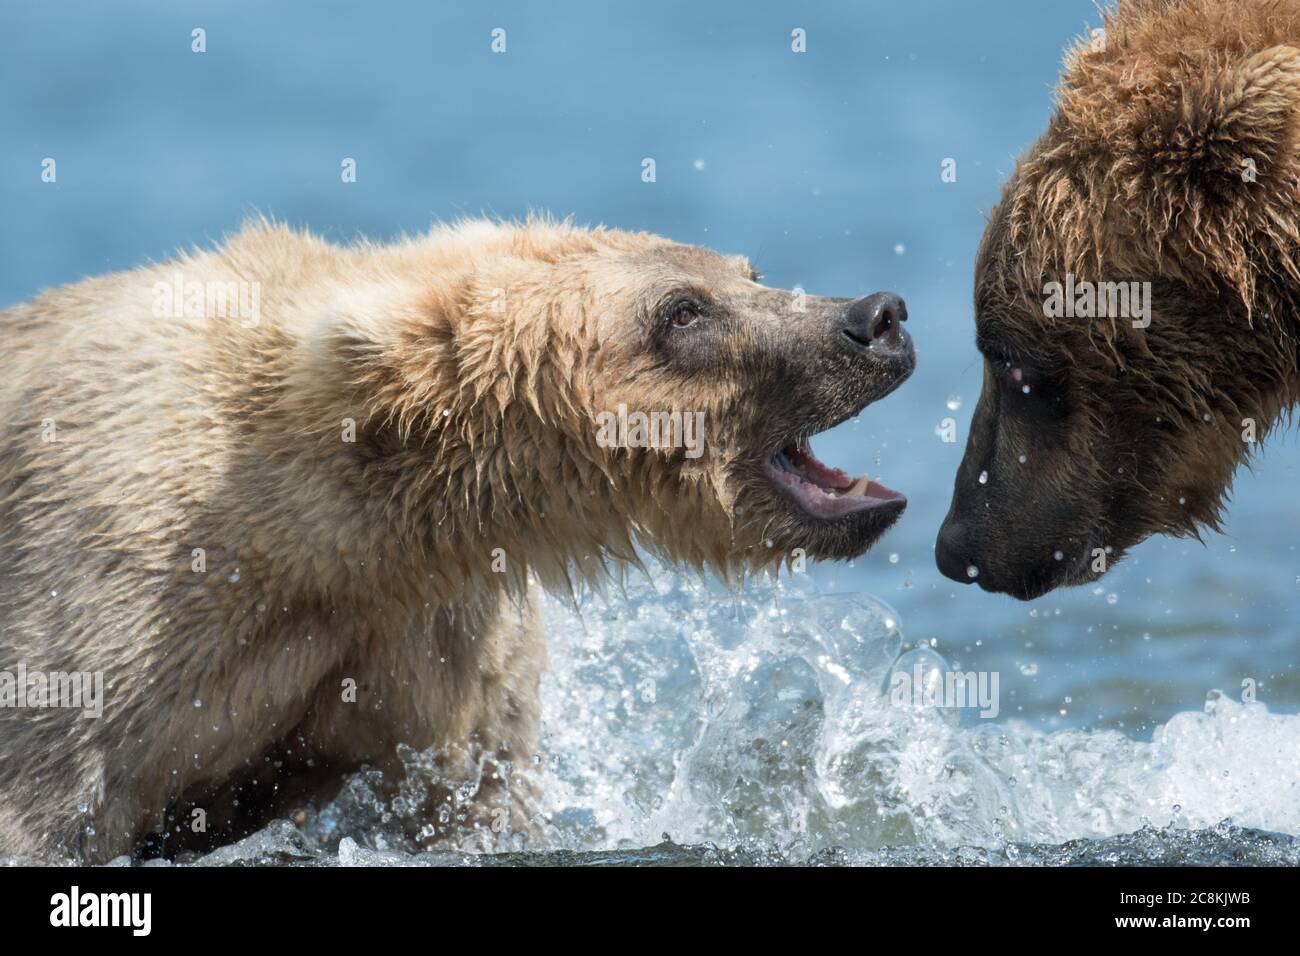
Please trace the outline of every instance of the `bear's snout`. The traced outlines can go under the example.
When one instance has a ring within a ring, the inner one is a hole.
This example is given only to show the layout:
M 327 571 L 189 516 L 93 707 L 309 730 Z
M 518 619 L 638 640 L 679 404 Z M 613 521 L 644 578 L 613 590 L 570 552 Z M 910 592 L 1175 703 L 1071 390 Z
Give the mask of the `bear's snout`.
M 965 526 L 950 514 L 944 522 L 937 537 L 935 550 L 937 567 L 945 577 L 963 584 L 973 583 L 973 577 L 967 573 L 970 567 L 969 550 Z
M 879 292 L 850 302 L 844 313 L 840 333 L 856 349 L 895 350 L 908 347 L 911 342 L 902 325 L 907 319 L 907 309 L 904 300 L 893 292 Z
M 839 344 L 851 354 L 855 363 L 869 371 L 869 379 L 866 400 L 873 403 L 889 394 L 910 376 L 915 367 L 916 357 L 912 340 L 903 326 L 909 315 L 903 299 L 895 293 L 884 291 L 850 301 L 832 318 L 831 330 Z

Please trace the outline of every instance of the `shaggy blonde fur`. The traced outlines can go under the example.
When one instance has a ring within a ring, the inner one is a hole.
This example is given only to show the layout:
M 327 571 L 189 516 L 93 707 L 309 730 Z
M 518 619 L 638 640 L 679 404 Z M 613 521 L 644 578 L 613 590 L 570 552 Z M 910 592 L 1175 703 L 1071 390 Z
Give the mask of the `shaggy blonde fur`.
M 55 290 L 0 313 L 5 349 L 0 377 L 0 667 L 105 673 L 105 716 L 89 720 L 72 711 L 0 709 L 0 851 L 107 860 L 164 825 L 164 810 L 182 797 L 209 809 L 216 788 L 265 773 L 270 752 L 340 772 L 366 762 L 398 775 L 397 744 L 447 749 L 443 771 L 451 782 L 472 778 L 477 793 L 463 823 L 527 830 L 537 807 L 522 773 L 537 746 L 537 686 L 546 656 L 528 596 L 530 579 L 565 590 L 576 576 L 599 580 L 610 560 L 635 560 L 637 543 L 673 561 L 726 574 L 779 561 L 802 544 L 812 557 L 861 552 L 869 540 L 838 525 L 822 540 L 760 496 L 748 510 L 735 506 L 748 478 L 736 449 L 773 429 L 772 442 L 820 430 L 860 409 L 877 383 L 864 359 L 848 354 L 809 369 L 803 417 L 788 420 L 755 399 L 803 360 L 789 294 L 759 287 L 747 262 L 646 235 L 535 220 L 520 225 L 471 221 L 394 244 L 340 247 L 268 222 L 255 223 L 217 249 Z M 705 413 L 709 453 L 693 460 L 677 449 L 608 448 L 597 442 L 596 413 L 619 406 Z M 156 313 L 159 291 L 176 280 L 258 285 L 261 317 Z M 685 347 L 664 345 L 657 309 L 665 290 L 686 288 L 710 314 Z M 810 297 L 804 323 L 816 337 L 840 304 Z M 794 342 L 791 359 L 772 351 L 776 342 Z

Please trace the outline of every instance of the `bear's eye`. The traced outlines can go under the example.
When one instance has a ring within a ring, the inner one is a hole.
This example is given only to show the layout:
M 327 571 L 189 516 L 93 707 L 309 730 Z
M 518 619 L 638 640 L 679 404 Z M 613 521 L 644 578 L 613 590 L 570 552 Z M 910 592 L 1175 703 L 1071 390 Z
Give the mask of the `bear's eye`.
M 995 378 L 1005 394 L 1012 398 L 1032 400 L 1033 405 L 1044 403 L 1058 411 L 1063 409 L 1063 392 L 1057 379 L 1036 366 L 1031 366 L 1015 359 L 997 358 L 990 361 Z
M 670 321 L 673 326 L 679 328 L 684 328 L 693 325 L 699 318 L 699 312 L 692 304 L 680 304 L 674 308 L 671 314 Z
M 1029 395 L 1033 394 L 1038 384 L 1038 378 L 1029 367 L 1019 360 L 1010 356 L 993 353 L 986 357 L 995 379 L 1008 392 Z
M 701 324 L 712 317 L 714 313 L 711 301 L 690 289 L 680 289 L 665 297 L 653 312 L 655 328 L 670 332 Z
M 1006 360 L 1003 364 L 1003 376 L 1006 383 L 1013 391 L 1018 391 L 1026 395 L 1032 393 L 1033 385 L 1030 375 L 1021 364 Z

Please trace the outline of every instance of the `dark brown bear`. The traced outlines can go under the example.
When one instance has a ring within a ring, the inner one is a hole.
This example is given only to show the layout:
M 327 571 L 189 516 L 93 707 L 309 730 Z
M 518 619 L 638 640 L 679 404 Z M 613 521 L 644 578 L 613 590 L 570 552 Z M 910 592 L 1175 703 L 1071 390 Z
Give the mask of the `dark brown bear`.
M 985 359 L 985 377 L 951 507 L 937 540 L 937 563 L 947 576 L 1024 599 L 1099 577 L 1130 548 L 1152 534 L 1196 535 L 1202 527 L 1217 529 L 1234 471 L 1297 398 L 1300 279 L 1300 159 L 1297 155 L 1300 88 L 1300 0 L 1131 0 L 1106 13 L 1105 29 L 1078 42 L 1068 55 L 1057 110 L 1043 136 L 1020 161 L 993 212 L 978 254 L 975 291 L 977 344 Z

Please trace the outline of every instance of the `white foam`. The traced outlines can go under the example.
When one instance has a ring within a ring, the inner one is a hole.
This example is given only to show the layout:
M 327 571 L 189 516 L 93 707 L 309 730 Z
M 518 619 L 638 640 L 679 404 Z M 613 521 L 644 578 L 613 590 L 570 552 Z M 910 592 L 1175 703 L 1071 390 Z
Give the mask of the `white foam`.
M 1145 741 L 1113 731 L 1043 731 L 1016 720 L 984 720 L 948 709 L 898 704 L 885 692 L 895 667 L 911 674 L 917 661 L 942 673 L 948 666 L 934 650 L 904 650 L 896 613 L 869 595 L 814 596 L 785 586 L 745 589 L 744 597 L 723 594 L 664 572 L 660 592 L 643 579 L 630 581 L 624 593 L 588 597 L 578 612 L 549 597 L 543 605 L 553 666 L 544 683 L 544 761 L 555 843 L 580 850 L 655 845 L 666 831 L 677 842 L 815 850 L 834 845 L 866 849 L 899 845 L 1000 847 L 1010 843 L 1051 843 L 1128 833 L 1145 825 L 1204 827 L 1229 819 L 1237 825 L 1300 834 L 1300 718 L 1211 693 L 1204 709 L 1177 714 Z

